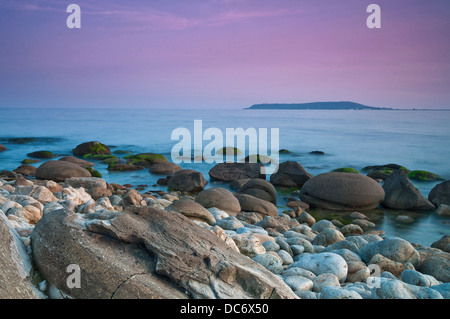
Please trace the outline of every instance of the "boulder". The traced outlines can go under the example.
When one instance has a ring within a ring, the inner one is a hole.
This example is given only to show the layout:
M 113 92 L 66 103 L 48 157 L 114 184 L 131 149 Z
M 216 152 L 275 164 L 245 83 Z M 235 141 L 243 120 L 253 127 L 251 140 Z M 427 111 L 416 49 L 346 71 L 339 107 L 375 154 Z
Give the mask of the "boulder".
M 436 185 L 430 192 L 428 196 L 428 200 L 434 204 L 437 208 L 440 204 L 450 205 L 450 180 L 448 180 Z
M 8 149 L 6 147 L 1 144 L 0 145 L 0 152 L 6 151 Z
M 173 174 L 173 176 L 169 179 L 168 184 L 169 187 L 175 190 L 187 192 L 198 192 L 202 191 L 205 186 L 206 186 L 207 182 L 204 178 L 202 173 L 196 171 L 191 169 L 186 169 L 177 172 Z
M 443 299 L 442 295 L 437 291 L 430 288 L 416 286 L 405 283 L 399 280 L 386 280 L 381 283 L 379 287 L 375 287 L 372 291 L 372 298 L 375 299 Z
M 56 157 L 58 155 L 56 155 L 49 151 L 35 151 L 37 152 L 28 153 L 27 156 L 29 157 L 43 159 L 47 159 Z
M 89 154 L 96 155 L 111 155 L 111 151 L 110 151 L 109 147 L 97 141 L 90 141 L 92 142 L 88 142 L 80 144 L 74 149 L 73 150 L 73 155 L 78 156 L 82 157 Z
M 245 194 L 253 196 L 263 200 L 268 201 L 276 205 L 277 196 L 277 192 L 274 186 L 269 182 L 265 180 L 261 179 L 252 179 L 243 185 L 240 191 L 241 194 Z
M 317 276 L 326 273 L 330 273 L 336 275 L 339 279 L 340 282 L 344 282 L 347 277 L 348 267 L 346 261 L 339 255 L 334 253 L 326 252 L 316 253 L 318 254 L 305 253 L 301 254 L 297 260 L 292 264 L 288 267 L 297 267 L 305 269 L 310 271 Z
M 385 179 L 383 186 L 385 193 L 385 197 L 383 205 L 389 208 L 407 210 L 434 210 L 435 206 L 426 198 L 421 195 L 419 190 L 412 184 L 404 170 L 396 170 Z
M 139 153 L 141 154 L 134 155 L 130 155 L 125 157 L 127 160 L 127 164 L 131 164 L 133 165 L 146 167 L 150 167 L 155 164 L 168 162 L 167 158 L 160 154 L 152 153 Z
M 384 199 L 384 190 L 378 183 L 369 177 L 363 175 L 348 173 L 331 172 L 318 175 L 307 181 L 303 186 L 300 192 L 300 196 L 301 200 L 313 206 L 324 209 L 348 211 L 361 210 L 368 210 L 375 209 Z
M 228 214 L 235 215 L 241 211 L 241 207 L 237 198 L 228 190 L 224 188 L 211 188 L 202 191 L 196 195 L 195 201 L 204 207 L 207 208 L 215 207 L 228 213 Z
M 450 253 L 441 252 L 441 253 L 432 255 L 424 259 L 421 263 L 417 268 L 417 270 L 424 274 L 432 276 L 438 280 L 446 283 L 450 282 Z
M 131 189 L 127 191 L 127 192 L 123 197 L 121 203 L 121 205 L 125 207 L 132 206 L 140 206 L 143 201 L 143 199 L 141 195 L 137 190 Z
M 44 216 L 31 234 L 33 258 L 40 272 L 50 285 L 64 294 L 74 298 L 88 299 L 133 298 L 191 298 L 196 299 L 219 298 L 249 298 L 254 299 L 277 298 L 297 298 L 282 280 L 253 261 L 235 251 L 216 235 L 204 228 L 194 224 L 181 214 L 173 214 L 149 207 L 131 207 L 107 222 L 101 221 L 85 221 L 73 212 L 61 210 Z M 81 289 L 71 289 L 67 287 L 67 267 L 73 263 L 81 269 Z
M 446 247 L 450 244 L 450 235 L 444 235 L 442 238 L 437 241 L 433 242 L 431 245 L 432 248 L 436 248 L 441 250 L 444 251 Z
M 31 165 L 25 164 L 24 164 L 14 169 L 14 171 L 15 173 L 27 176 L 34 176 L 36 172 L 37 168 Z
M 281 274 L 283 271 L 282 261 L 280 259 L 273 255 L 269 253 L 265 253 L 254 257 L 253 260 L 265 267 L 265 268 L 273 273 L 277 274 Z
M 235 180 L 244 179 L 255 179 L 259 178 L 261 179 L 265 179 L 265 175 L 261 173 L 261 169 L 262 165 L 257 163 L 219 163 L 210 170 L 209 173 L 211 179 L 221 181 L 230 182 Z
M 296 187 L 301 188 L 312 176 L 308 173 L 305 170 L 299 163 L 292 161 L 288 161 L 280 164 L 277 172 L 270 177 L 270 181 L 273 185 L 292 188 L 292 187 Z
M 362 247 L 358 252 L 359 255 L 366 264 L 377 254 L 380 254 L 385 257 L 393 261 L 403 263 L 409 262 L 414 265 L 417 265 L 419 262 L 420 256 L 418 251 L 407 241 L 403 239 L 396 237 L 391 237 L 385 239 L 381 241 L 374 241 L 367 244 Z
M 443 217 L 450 217 L 450 205 L 442 204 L 440 204 L 437 209 L 436 212 L 437 215 Z
M 150 166 L 149 171 L 153 174 L 157 174 L 170 175 L 174 174 L 174 173 L 182 170 L 182 168 L 178 165 L 174 163 L 170 162 L 160 162 L 162 163 L 157 163 Z
M 91 174 L 85 169 L 75 164 L 69 162 L 61 161 L 48 161 L 39 166 L 35 173 L 35 178 L 40 179 L 52 180 L 56 182 L 64 182 L 67 178 L 76 177 L 91 177 Z
M 201 205 L 191 200 L 179 200 L 175 201 L 167 207 L 167 211 L 177 212 L 191 219 L 197 220 L 201 221 L 206 222 L 211 225 L 214 225 L 216 221 L 213 215 Z
M 266 216 L 277 216 L 278 210 L 275 205 L 269 202 L 255 197 L 250 195 L 244 194 L 236 194 L 235 196 L 238 200 L 241 207 L 241 210 L 251 212 L 256 212 Z
M 71 162 L 71 163 L 79 165 L 79 166 L 84 168 L 89 167 L 93 167 L 95 164 L 91 162 L 85 160 L 72 156 L 66 156 L 61 158 L 60 157 L 59 161 L 64 161 Z
M 2 243 L 0 246 L 0 299 L 39 299 L 44 297 L 31 282 L 32 270 L 32 264 L 30 259 L 26 252 L 24 244 L 17 233 L 12 227 L 8 220 L 0 209 L 0 242 Z
M 310 291 L 313 287 L 314 284 L 312 280 L 309 279 L 302 276 L 288 276 L 285 280 L 285 282 L 292 290 L 297 291 Z

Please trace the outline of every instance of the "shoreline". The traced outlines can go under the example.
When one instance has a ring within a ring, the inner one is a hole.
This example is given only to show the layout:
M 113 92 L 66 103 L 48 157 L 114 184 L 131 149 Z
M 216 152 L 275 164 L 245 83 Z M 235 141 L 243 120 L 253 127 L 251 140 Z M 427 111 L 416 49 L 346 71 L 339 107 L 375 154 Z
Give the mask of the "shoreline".
M 362 210 L 348 210 L 349 221 L 344 224 L 337 218 L 316 220 L 309 212 L 309 205 L 295 196 L 295 192 L 288 194 L 292 199 L 288 208 L 280 213 L 276 206 L 278 193 L 272 183 L 252 174 L 249 165 L 244 171 L 246 179 L 230 180 L 234 193 L 223 187 L 204 188 L 207 182 L 199 172 L 178 168 L 167 162 L 150 164 L 150 169 L 163 171 L 171 176 L 167 181 L 172 191 L 149 192 L 141 193 L 135 189 L 86 174 L 83 167 L 70 162 L 50 161 L 55 163 L 40 166 L 56 165 L 47 171 L 55 179 L 28 179 L 20 175 L 0 178 L 0 226 L 9 228 L 19 250 L 27 250 L 19 259 L 34 266 L 30 268 L 24 281 L 30 297 L 43 298 L 77 298 L 106 297 L 113 290 L 114 295 L 133 299 L 132 291 L 137 289 L 147 297 L 167 298 L 171 294 L 193 298 L 267 298 L 266 291 L 275 289 L 281 298 L 326 299 L 414 298 L 449 299 L 450 286 L 448 282 L 450 239 L 448 235 L 433 243 L 431 248 L 412 243 L 398 237 L 383 237 L 384 233 L 373 230 L 373 225 Z M 107 259 L 123 265 L 112 272 L 119 278 L 130 276 L 124 269 L 132 269 L 133 254 L 124 259 L 117 253 L 130 249 L 136 241 L 148 244 L 136 246 L 140 254 L 155 256 L 160 265 L 143 272 L 141 279 L 131 283 L 119 293 L 107 284 L 111 278 L 92 273 L 86 267 L 104 267 Z M 90 280 L 81 283 L 89 288 L 83 292 L 70 290 L 58 278 L 66 272 L 62 260 L 78 262 L 83 272 Z M 148 279 L 154 284 L 161 274 L 171 283 L 161 291 L 148 288 Z M 227 166 L 221 166 L 213 172 L 217 178 L 226 179 L 235 169 L 229 171 Z M 244 276 L 246 284 L 238 280 L 234 271 L 225 277 L 224 272 L 230 266 Z M 214 266 L 216 255 L 210 250 L 213 246 L 224 259 L 222 266 Z M 326 177 L 352 178 L 352 183 L 361 183 L 347 173 L 336 173 Z M 159 226 L 150 232 L 144 231 L 147 219 Z M 107 258 L 101 262 L 87 251 L 96 251 Z M 378 276 L 372 276 L 369 267 L 378 267 Z M 174 244 L 167 246 L 166 238 L 174 239 Z M 362 205 L 366 205 L 366 198 L 355 200 Z M 308 183 L 309 196 L 316 194 Z M 182 273 L 191 280 L 186 281 L 177 274 Z M 374 189 L 372 196 L 376 204 L 378 200 Z M 365 187 L 379 189 L 370 182 Z M 92 236 L 100 238 L 100 242 L 91 241 Z M 207 293 L 201 287 L 208 287 L 212 293 Z M 191 278 L 191 271 L 201 277 Z M 208 273 L 209 279 L 198 279 Z M 327 200 L 324 205 L 337 205 Z M 98 291 L 92 287 L 105 285 Z M 249 282 L 260 281 L 256 287 Z M 248 266 L 255 272 L 247 273 Z M 188 250 L 197 253 L 185 255 Z M 184 263 L 197 265 L 184 267 Z M 183 256 L 176 262 L 176 255 Z

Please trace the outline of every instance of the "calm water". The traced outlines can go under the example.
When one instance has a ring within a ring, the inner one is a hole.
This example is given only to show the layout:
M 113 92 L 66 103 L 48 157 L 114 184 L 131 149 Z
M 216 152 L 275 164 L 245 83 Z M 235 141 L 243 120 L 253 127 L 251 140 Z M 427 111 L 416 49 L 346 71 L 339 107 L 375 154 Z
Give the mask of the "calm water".
M 280 149 L 288 149 L 292 154 L 280 156 L 280 161 L 297 160 L 310 174 L 315 175 L 341 167 L 352 167 L 359 170 L 366 166 L 393 163 L 401 164 L 411 170 L 427 170 L 435 173 L 446 179 L 450 179 L 450 111 L 368 111 L 252 110 L 214 110 L 96 109 L 84 110 L 68 109 L 0 109 L 0 142 L 10 150 L 0 153 L 0 169 L 12 170 L 17 167 L 30 151 L 48 150 L 60 155 L 71 155 L 71 150 L 80 143 L 95 140 L 113 146 L 112 150 L 128 150 L 134 152 L 151 152 L 163 154 L 170 159 L 170 151 L 177 141 L 171 141 L 171 132 L 178 127 L 185 127 L 193 132 L 193 120 L 203 120 L 203 129 L 214 127 L 222 129 L 240 127 L 245 128 L 280 128 Z M 433 213 L 414 213 L 416 223 L 409 225 L 397 225 L 394 220 L 396 216 L 405 212 L 382 211 L 377 226 L 391 236 L 400 236 L 414 242 L 428 245 L 450 231 L 449 219 L 439 218 Z M 146 169 L 142 171 L 109 173 L 105 164 L 97 163 L 96 168 L 107 181 L 125 184 L 139 185 L 146 184 L 150 190 L 160 176 L 151 175 Z M 203 173 L 208 180 L 208 171 L 215 164 L 180 164 L 184 168 L 192 168 Z M 29 144 L 11 144 L 7 142 L 10 137 L 38 137 L 37 141 Z M 425 197 L 436 183 L 415 183 Z M 308 153 L 315 150 L 325 151 L 325 156 L 315 156 Z M 279 206 L 285 204 L 281 193 Z M 209 182 L 208 187 L 217 185 Z

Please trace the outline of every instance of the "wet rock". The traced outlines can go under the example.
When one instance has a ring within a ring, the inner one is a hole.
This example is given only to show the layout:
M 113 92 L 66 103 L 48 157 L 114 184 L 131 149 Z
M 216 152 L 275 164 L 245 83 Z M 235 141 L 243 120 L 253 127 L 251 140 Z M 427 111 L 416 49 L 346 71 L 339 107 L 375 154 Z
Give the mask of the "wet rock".
M 175 190 L 187 192 L 201 192 L 208 182 L 204 179 L 203 174 L 194 170 L 189 169 L 185 169 L 177 172 L 173 174 L 173 176 L 169 179 L 168 184 L 169 187 Z
M 174 163 L 168 162 L 163 162 L 161 163 L 157 163 L 150 166 L 149 171 L 153 174 L 158 174 L 171 175 L 177 172 L 182 170 L 182 168 L 178 165 Z
M 65 156 L 61 158 L 60 157 L 59 161 L 65 161 L 70 162 L 84 168 L 89 167 L 93 167 L 95 164 L 91 162 L 85 160 L 72 156 Z
M 436 185 L 430 192 L 428 198 L 430 202 L 431 202 L 437 207 L 442 204 L 449 205 L 450 205 L 450 180 L 448 180 Z
M 427 199 L 421 195 L 419 191 L 410 181 L 404 170 L 396 170 L 387 177 L 383 185 L 384 190 L 386 195 L 384 200 L 383 205 L 390 208 L 406 210 L 434 210 L 435 206 Z
M 20 174 L 26 176 L 34 176 L 36 172 L 37 168 L 31 165 L 24 164 L 14 169 L 14 171 L 15 173 Z
M 210 170 L 209 174 L 211 179 L 221 181 L 229 182 L 241 179 L 256 179 L 258 178 L 265 179 L 265 175 L 261 173 L 261 169 L 262 165 L 258 163 L 219 163 Z
M 48 161 L 39 166 L 35 173 L 35 178 L 40 179 L 52 180 L 56 182 L 62 182 L 69 178 L 74 177 L 91 177 L 91 174 L 85 169 L 75 164 L 69 162 L 61 161 Z
M 73 151 L 73 155 L 82 157 L 89 154 L 96 155 L 111 155 L 111 151 L 110 151 L 109 147 L 97 141 L 90 141 L 92 142 L 88 142 L 77 145 Z
M 271 175 L 270 181 L 273 185 L 292 188 L 292 187 L 296 187 L 301 188 L 312 176 L 308 173 L 305 170 L 299 163 L 293 161 L 289 161 L 280 164 L 277 172 Z
M 372 179 L 366 176 L 356 174 L 332 172 L 318 175 L 308 180 L 302 188 L 300 194 L 300 199 L 315 207 L 333 210 L 348 210 L 352 211 L 357 210 L 368 210 L 376 208 L 384 199 L 385 194 L 383 188 L 376 182 Z

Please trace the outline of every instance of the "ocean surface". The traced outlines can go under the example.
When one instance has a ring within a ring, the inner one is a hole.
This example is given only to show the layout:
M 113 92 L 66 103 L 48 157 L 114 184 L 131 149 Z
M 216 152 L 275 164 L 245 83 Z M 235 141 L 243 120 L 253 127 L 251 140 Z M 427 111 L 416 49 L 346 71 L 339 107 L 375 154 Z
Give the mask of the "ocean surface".
M 81 143 L 96 140 L 111 146 L 111 150 L 125 150 L 135 153 L 150 152 L 164 154 L 170 161 L 172 147 L 179 141 L 171 140 L 172 131 L 180 127 L 187 128 L 194 135 L 194 120 L 202 120 L 203 131 L 209 128 L 219 128 L 225 136 L 225 128 L 267 128 L 269 141 L 271 128 L 279 128 L 279 148 L 289 150 L 291 154 L 280 154 L 280 162 L 291 160 L 298 161 L 310 174 L 315 175 L 343 167 L 352 167 L 363 173 L 362 168 L 366 166 L 393 163 L 399 164 L 411 170 L 427 170 L 439 175 L 444 179 L 450 179 L 450 111 L 396 110 L 249 110 L 231 109 L 227 110 L 207 109 L 198 110 L 188 109 L 27 109 L 0 108 L 0 143 L 9 149 L 0 153 L 0 169 L 13 170 L 33 151 L 46 150 L 62 155 L 72 155 L 71 150 Z M 450 232 L 450 219 L 437 216 L 434 212 L 410 212 L 386 210 L 379 210 L 376 229 L 384 230 L 387 236 L 398 236 L 419 244 L 428 245 Z M 150 174 L 148 170 L 128 172 L 107 172 L 107 165 L 97 161 L 95 167 L 108 182 L 137 185 L 147 185 L 145 190 L 165 190 L 163 186 L 155 185 L 160 176 Z M 183 168 L 191 168 L 201 172 L 209 182 L 208 173 L 215 164 L 180 163 Z M 413 182 L 425 197 L 438 182 Z M 406 226 L 395 223 L 395 216 L 409 214 L 417 221 Z M 11 143 L 9 138 L 34 137 L 34 142 L 23 144 Z M 279 193 L 278 210 L 283 211 L 287 194 Z M 208 182 L 207 187 L 228 187 L 224 184 Z M 312 151 L 321 151 L 326 154 L 321 156 L 308 154 Z M 204 148 L 210 141 L 203 141 Z

